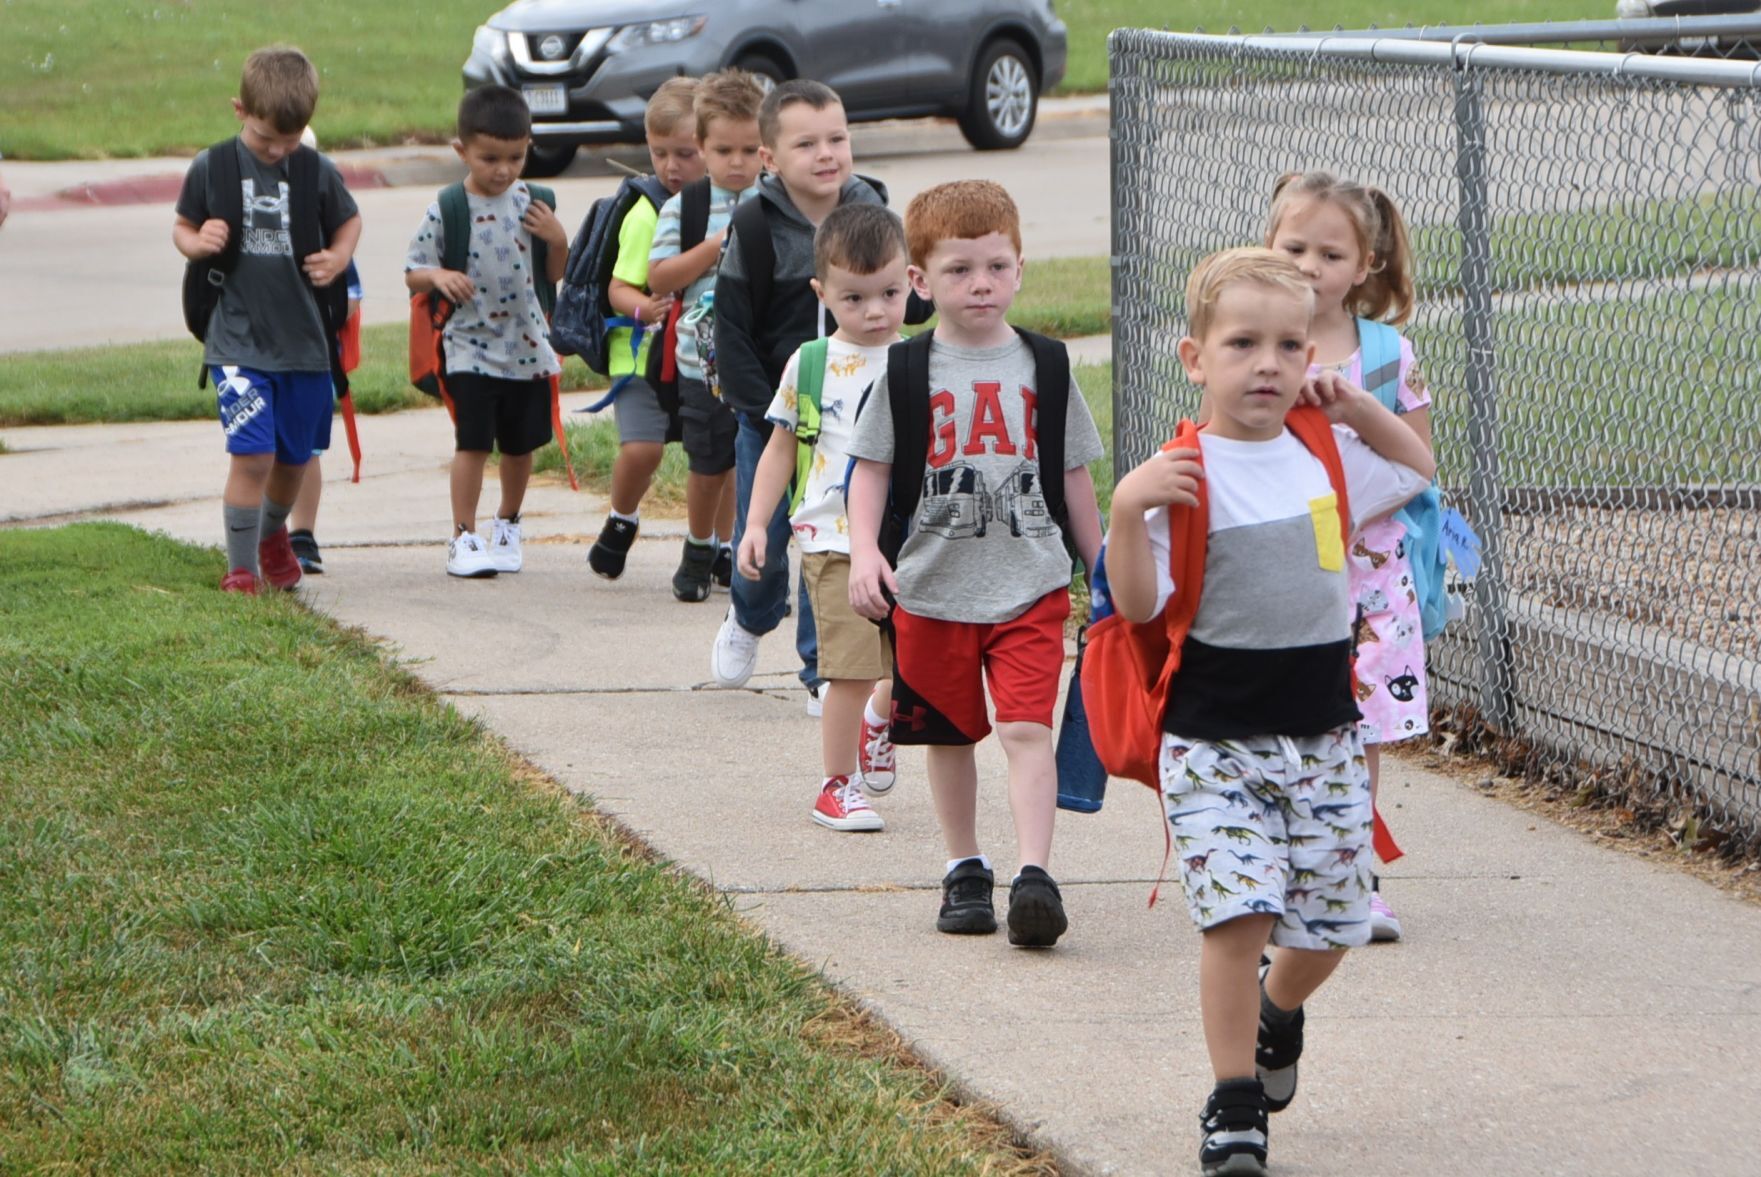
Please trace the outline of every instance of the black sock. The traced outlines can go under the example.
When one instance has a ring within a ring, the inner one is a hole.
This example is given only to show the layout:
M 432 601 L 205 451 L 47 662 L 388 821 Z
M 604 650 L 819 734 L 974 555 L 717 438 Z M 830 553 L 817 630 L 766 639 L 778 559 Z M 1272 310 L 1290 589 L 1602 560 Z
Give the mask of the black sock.
M 1260 992 L 1261 1020 L 1271 1028 L 1280 1028 L 1291 1022 L 1300 1011 L 1300 1004 L 1296 1009 L 1284 1010 L 1273 1003 L 1267 995 L 1262 984 Z

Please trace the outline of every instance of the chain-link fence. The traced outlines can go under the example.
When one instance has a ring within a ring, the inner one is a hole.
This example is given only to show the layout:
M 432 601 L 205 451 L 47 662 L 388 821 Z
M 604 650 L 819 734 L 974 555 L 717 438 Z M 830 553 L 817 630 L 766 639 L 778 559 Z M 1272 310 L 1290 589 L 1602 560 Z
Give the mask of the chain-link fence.
M 1111 38 L 1116 470 L 1140 462 L 1198 402 L 1177 360 L 1187 272 L 1207 251 L 1262 240 L 1272 183 L 1282 172 L 1317 168 L 1385 188 L 1411 225 L 1420 305 L 1405 329 L 1431 388 L 1440 485 L 1483 539 L 1483 568 L 1463 591 L 1469 611 L 1429 648 L 1433 703 L 1474 708 L 1495 731 L 1527 740 L 1553 758 L 1624 769 L 1647 789 L 1684 791 L 1723 830 L 1761 840 L 1761 70 L 1753 62 L 1505 47 L 1407 36 L 1215 37 L 1120 30 Z M 1761 45 L 1761 19 L 1751 18 L 1745 33 Z

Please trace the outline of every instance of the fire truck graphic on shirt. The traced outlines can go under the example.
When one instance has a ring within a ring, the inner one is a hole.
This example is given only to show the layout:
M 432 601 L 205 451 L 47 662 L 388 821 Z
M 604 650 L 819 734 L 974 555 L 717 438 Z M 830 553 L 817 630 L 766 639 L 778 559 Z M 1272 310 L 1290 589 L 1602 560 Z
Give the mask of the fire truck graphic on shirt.
M 1012 437 L 1002 403 L 1002 384 L 979 380 L 972 385 L 976 401 L 962 439 L 957 428 L 954 397 L 944 389 L 931 395 L 930 446 L 915 527 L 947 539 L 983 538 L 992 523 L 1004 526 L 1012 538 L 1042 538 L 1060 533 L 1045 500 L 1037 460 L 1037 398 L 1029 387 L 1018 389 L 1024 411 L 1016 426 L 1025 426 L 1025 438 Z M 998 478 L 997 458 L 1017 457 L 1017 463 Z M 968 458 L 987 459 L 992 484 L 979 464 Z

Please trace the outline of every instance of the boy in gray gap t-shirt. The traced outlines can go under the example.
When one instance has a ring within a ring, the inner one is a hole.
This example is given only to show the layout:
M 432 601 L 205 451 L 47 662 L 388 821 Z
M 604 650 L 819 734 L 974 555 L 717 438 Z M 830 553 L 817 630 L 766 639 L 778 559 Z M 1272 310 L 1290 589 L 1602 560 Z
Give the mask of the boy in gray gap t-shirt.
M 931 188 L 913 200 L 906 213 L 911 280 L 919 297 L 934 299 L 939 316 L 928 361 L 927 446 L 923 492 L 895 571 L 886 567 L 876 542 L 897 442 L 886 377 L 876 381 L 857 420 L 848 450 L 858 461 L 849 485 L 852 607 L 873 619 L 888 617 L 887 589 L 894 593 L 895 677 L 891 729 L 894 743 L 929 745 L 928 776 L 949 858 L 937 928 L 946 933 L 995 932 L 992 866 L 977 844 L 975 746 L 991 729 L 984 688 L 988 685 L 1000 741 L 1007 754 L 1020 869 L 1011 887 L 1008 921 L 1011 944 L 1049 948 L 1068 927 L 1059 890 L 1047 872 L 1055 813 L 1056 779 L 1051 726 L 1063 663 L 1071 561 L 1063 533 L 1047 512 L 1042 479 L 1062 478 L 1071 540 L 1085 567 L 1092 568 L 1101 542 L 1098 509 L 1087 465 L 1105 452 L 1086 405 L 1072 380 L 1065 423 L 1064 470 L 1040 468 L 1037 374 L 1031 349 L 1004 318 L 1022 279 L 1018 212 L 1007 192 L 991 181 L 964 181 Z
M 301 138 L 315 108 L 319 77 L 311 62 L 295 48 L 270 48 L 249 55 L 233 110 L 242 125 L 238 137 L 198 155 L 188 171 L 176 207 L 173 244 L 192 262 L 223 254 L 235 229 L 209 205 L 209 184 L 215 152 L 232 153 L 241 187 L 242 221 L 237 230 L 236 259 L 205 329 L 204 361 L 214 384 L 231 465 L 222 500 L 228 568 L 221 590 L 255 594 L 259 578 L 278 590 L 295 588 L 302 576 L 285 526 L 312 455 L 327 448 L 334 401 L 330 345 L 314 291 L 342 280 L 362 228 L 357 209 L 330 160 L 318 156 L 318 217 L 324 247 L 305 257 L 294 257 L 293 226 L 306 214 L 290 185 L 290 160 L 302 151 Z

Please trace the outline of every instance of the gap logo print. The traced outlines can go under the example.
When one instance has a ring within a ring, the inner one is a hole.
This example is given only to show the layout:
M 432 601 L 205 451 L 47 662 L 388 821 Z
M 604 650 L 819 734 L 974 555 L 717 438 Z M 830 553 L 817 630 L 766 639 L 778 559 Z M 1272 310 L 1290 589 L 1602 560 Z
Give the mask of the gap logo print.
M 241 182 L 245 223 L 240 248 L 242 253 L 254 256 L 275 257 L 293 257 L 288 182 L 279 181 L 276 195 L 258 196 L 254 179 L 246 176 Z
M 1009 414 L 1001 381 L 974 381 L 972 414 L 962 436 L 954 394 L 940 389 L 930 396 L 930 443 L 916 527 L 947 539 L 984 538 L 992 524 L 1006 526 L 1011 537 L 1042 537 L 1059 533 L 1041 491 L 1037 455 L 1038 398 L 1033 389 L 1023 385 L 1013 394 L 1020 416 Z

